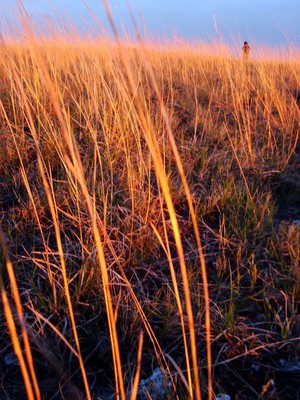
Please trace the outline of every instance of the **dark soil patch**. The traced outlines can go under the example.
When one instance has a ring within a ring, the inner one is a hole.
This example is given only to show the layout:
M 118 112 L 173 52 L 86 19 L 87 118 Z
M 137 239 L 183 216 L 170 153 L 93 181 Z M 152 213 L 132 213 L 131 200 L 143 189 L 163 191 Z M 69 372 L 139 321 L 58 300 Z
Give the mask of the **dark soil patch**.
M 291 174 L 287 175 L 283 174 L 275 178 L 272 184 L 273 191 L 275 200 L 277 207 L 276 219 L 279 221 L 285 220 L 291 222 L 296 221 L 300 221 L 300 174 Z
M 260 399 L 277 400 L 300 400 L 300 370 L 295 370 L 294 372 L 285 370 L 284 368 L 275 368 L 265 364 L 238 362 L 228 366 L 224 366 L 217 368 L 217 373 L 220 378 L 221 376 L 220 385 L 222 392 L 228 394 L 232 400 L 256 400 Z

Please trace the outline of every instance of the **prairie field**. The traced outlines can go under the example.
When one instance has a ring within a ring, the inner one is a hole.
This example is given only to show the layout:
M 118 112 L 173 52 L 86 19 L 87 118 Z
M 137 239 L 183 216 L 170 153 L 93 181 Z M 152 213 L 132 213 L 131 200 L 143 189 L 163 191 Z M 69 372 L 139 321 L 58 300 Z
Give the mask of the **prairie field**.
M 246 63 L 232 54 L 230 48 L 221 43 L 204 43 L 194 46 L 179 42 L 166 45 L 81 39 L 72 35 L 51 40 L 30 37 L 21 41 L 3 41 L 0 48 L 0 204 L 1 240 L 0 399 L 154 399 L 227 399 L 217 394 L 227 394 L 229 399 L 300 399 L 299 379 L 300 365 L 300 141 L 300 53 L 294 47 L 281 52 L 257 48 Z

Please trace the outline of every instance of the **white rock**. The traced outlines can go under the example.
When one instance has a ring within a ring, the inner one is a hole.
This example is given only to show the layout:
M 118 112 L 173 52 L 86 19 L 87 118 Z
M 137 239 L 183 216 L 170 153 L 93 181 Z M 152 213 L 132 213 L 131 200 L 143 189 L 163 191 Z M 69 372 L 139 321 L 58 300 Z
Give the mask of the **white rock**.
M 226 394 L 221 393 L 219 394 L 215 397 L 215 400 L 231 400 L 230 396 Z
M 156 368 L 150 377 L 146 379 L 141 380 L 139 386 L 139 392 L 138 390 L 139 399 L 144 400 L 149 399 L 148 395 L 150 395 L 153 400 L 165 398 L 167 391 L 166 384 L 167 378 L 167 374 L 165 374 L 158 368 Z M 168 382 L 167 385 L 171 385 L 171 382 Z

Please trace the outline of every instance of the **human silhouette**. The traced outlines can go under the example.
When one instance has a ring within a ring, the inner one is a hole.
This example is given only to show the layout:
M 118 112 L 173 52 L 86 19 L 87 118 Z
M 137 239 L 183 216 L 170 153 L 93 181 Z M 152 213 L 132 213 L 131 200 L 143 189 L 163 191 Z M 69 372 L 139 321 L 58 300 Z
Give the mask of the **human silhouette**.
M 245 41 L 243 47 L 242 46 L 243 54 L 243 60 L 246 61 L 249 59 L 250 47 L 250 46 L 247 41 Z

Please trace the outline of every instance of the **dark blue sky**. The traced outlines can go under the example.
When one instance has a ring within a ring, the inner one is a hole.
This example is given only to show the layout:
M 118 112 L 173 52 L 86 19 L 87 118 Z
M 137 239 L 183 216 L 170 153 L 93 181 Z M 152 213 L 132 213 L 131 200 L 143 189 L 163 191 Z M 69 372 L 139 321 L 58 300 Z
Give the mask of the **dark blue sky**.
M 268 46 L 279 46 L 286 45 L 290 41 L 298 46 L 300 45 L 300 0 L 127 0 L 142 32 L 147 31 L 149 35 L 161 39 L 178 37 L 190 41 L 213 39 L 221 37 L 227 41 L 240 41 L 247 40 L 251 42 Z M 47 0 L 23 0 L 23 4 L 30 15 L 41 24 L 54 13 L 52 6 L 56 9 L 60 15 L 76 21 L 80 29 L 87 24 L 92 23 L 92 19 L 81 0 L 52 0 L 50 4 Z M 126 0 L 108 0 L 117 26 L 120 32 L 124 29 L 131 35 L 135 34 L 129 14 Z M 105 29 L 109 30 L 107 19 L 101 0 L 85 0 L 89 5 Z M 8 21 L 17 21 L 17 15 L 13 10 L 13 0 L 1 0 L 0 19 Z

